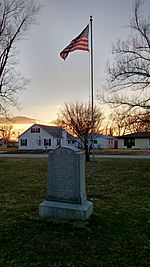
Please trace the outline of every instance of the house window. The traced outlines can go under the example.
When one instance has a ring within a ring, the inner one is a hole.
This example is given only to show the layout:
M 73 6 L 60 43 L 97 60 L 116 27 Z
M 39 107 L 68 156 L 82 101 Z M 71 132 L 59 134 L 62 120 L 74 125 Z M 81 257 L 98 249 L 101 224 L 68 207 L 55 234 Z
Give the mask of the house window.
M 21 146 L 27 146 L 27 139 L 21 139 Z
M 41 146 L 41 139 L 38 140 L 38 145 Z
M 31 133 L 40 133 L 40 128 L 39 127 L 37 128 L 33 127 L 35 128 L 31 128 Z
M 97 140 L 94 140 L 94 144 L 97 144 Z
M 31 128 L 31 133 L 35 133 L 35 128 Z
M 44 139 L 44 146 L 51 146 L 51 139 Z
M 61 142 L 59 137 L 57 140 L 57 145 L 60 145 Z

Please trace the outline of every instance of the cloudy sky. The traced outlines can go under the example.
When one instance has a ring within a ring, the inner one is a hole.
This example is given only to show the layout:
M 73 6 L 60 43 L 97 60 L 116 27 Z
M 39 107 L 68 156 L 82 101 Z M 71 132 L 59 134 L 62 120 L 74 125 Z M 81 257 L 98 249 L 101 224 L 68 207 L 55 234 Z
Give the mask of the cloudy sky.
M 84 29 L 89 22 L 90 15 L 93 15 L 93 34 L 94 56 L 94 92 L 101 89 L 105 76 L 105 68 L 107 60 L 111 58 L 111 51 L 112 43 L 116 42 L 118 38 L 126 39 L 129 31 L 127 26 L 132 15 L 132 0 L 43 0 L 38 0 L 43 6 L 38 19 L 38 25 L 32 27 L 26 39 L 20 43 L 19 63 L 18 68 L 30 81 L 27 89 L 18 96 L 22 109 L 12 111 L 14 116 L 18 115 L 26 116 L 40 120 L 47 121 L 51 121 L 56 118 L 60 108 L 66 102 L 72 102 L 78 100 L 85 101 L 89 100 L 90 94 L 90 80 L 89 61 L 90 57 L 88 52 L 82 51 L 76 51 L 69 54 L 68 58 L 64 61 L 60 58 L 59 54 L 70 42 L 74 38 Z M 150 0 L 147 0 L 143 7 L 148 15 L 150 8 Z

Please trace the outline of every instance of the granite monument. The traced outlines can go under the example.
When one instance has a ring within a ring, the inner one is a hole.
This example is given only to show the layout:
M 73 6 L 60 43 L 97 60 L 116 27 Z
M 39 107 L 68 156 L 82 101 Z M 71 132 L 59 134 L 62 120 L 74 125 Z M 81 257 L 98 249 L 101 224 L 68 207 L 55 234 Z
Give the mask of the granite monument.
M 87 200 L 86 196 L 85 185 L 85 156 L 83 152 L 73 147 L 59 147 L 53 151 L 49 152 L 48 159 L 48 190 L 46 200 L 41 203 L 39 207 L 39 216 L 42 218 L 58 219 L 79 220 L 85 221 L 93 212 L 93 206 L 92 202 Z

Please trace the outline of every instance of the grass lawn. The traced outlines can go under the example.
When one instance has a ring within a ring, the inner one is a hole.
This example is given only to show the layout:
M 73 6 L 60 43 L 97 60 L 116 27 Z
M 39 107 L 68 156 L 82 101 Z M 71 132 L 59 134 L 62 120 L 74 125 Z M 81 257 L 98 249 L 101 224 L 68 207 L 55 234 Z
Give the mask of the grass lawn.
M 119 155 L 150 155 L 150 149 L 145 150 L 139 149 L 141 150 L 135 149 L 95 149 L 94 153 L 98 155 Z M 47 151 L 43 150 L 27 150 L 13 149 L 9 148 L 3 149 L 0 148 L 0 153 L 11 154 L 47 154 Z M 91 154 L 93 153 L 91 150 Z
M 117 154 L 122 155 L 150 155 L 150 150 L 146 149 L 148 150 L 136 149 L 95 149 L 95 154 L 103 155 L 107 154 L 105 155 L 109 154 L 107 155 L 119 155 Z
M 86 223 L 63 223 L 38 220 L 38 206 L 44 199 L 46 194 L 47 180 L 47 159 L 6 159 L 0 158 L 0 267 L 8 267 L 6 266 L 24 267 L 33 266 L 50 267 L 80 267 L 84 266 L 95 267 L 95 266 L 102 267 L 148 267 L 150 260 L 150 244 L 148 239 L 150 224 L 150 203 L 149 199 L 150 193 L 150 160 L 126 159 L 99 159 L 95 161 L 96 195 L 96 199 L 94 203 L 94 213 Z M 86 164 L 86 181 L 88 198 L 92 198 L 93 184 L 91 177 L 91 163 Z

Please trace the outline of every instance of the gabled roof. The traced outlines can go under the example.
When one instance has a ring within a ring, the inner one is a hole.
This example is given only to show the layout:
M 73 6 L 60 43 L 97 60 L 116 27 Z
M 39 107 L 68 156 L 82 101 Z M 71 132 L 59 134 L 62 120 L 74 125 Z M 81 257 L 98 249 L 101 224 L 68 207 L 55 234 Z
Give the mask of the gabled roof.
M 67 139 L 70 139 L 75 140 L 76 138 L 69 133 L 67 132 L 62 128 L 57 126 L 48 126 L 44 125 L 36 124 L 37 125 L 43 129 L 47 132 L 51 134 L 53 137 L 58 138 L 62 138 L 62 132 L 65 131 L 67 133 Z
M 59 127 L 55 126 L 49 126 L 45 125 L 35 124 L 38 126 L 53 136 L 53 137 L 58 138 L 62 138 L 62 135 L 63 129 Z
M 99 134 L 95 134 L 94 138 L 99 138 L 112 139 L 117 139 L 113 136 L 110 136 L 101 134 L 97 133 Z
M 78 138 L 71 135 L 70 133 L 66 132 L 67 134 L 67 139 L 75 141 L 78 141 Z
M 119 136 L 118 139 L 131 138 L 150 138 L 150 132 L 141 132 L 137 133 L 133 133 L 122 136 Z
M 21 136 L 26 132 L 33 127 L 39 127 L 46 131 L 46 132 L 50 134 L 55 138 L 62 138 L 62 132 L 64 131 L 66 132 L 65 130 L 60 127 L 56 126 L 51 126 L 39 124 L 33 124 L 33 125 L 20 135 L 19 137 Z M 75 137 L 74 137 L 70 134 L 67 132 L 67 138 L 70 139 L 76 140 L 75 139 Z

